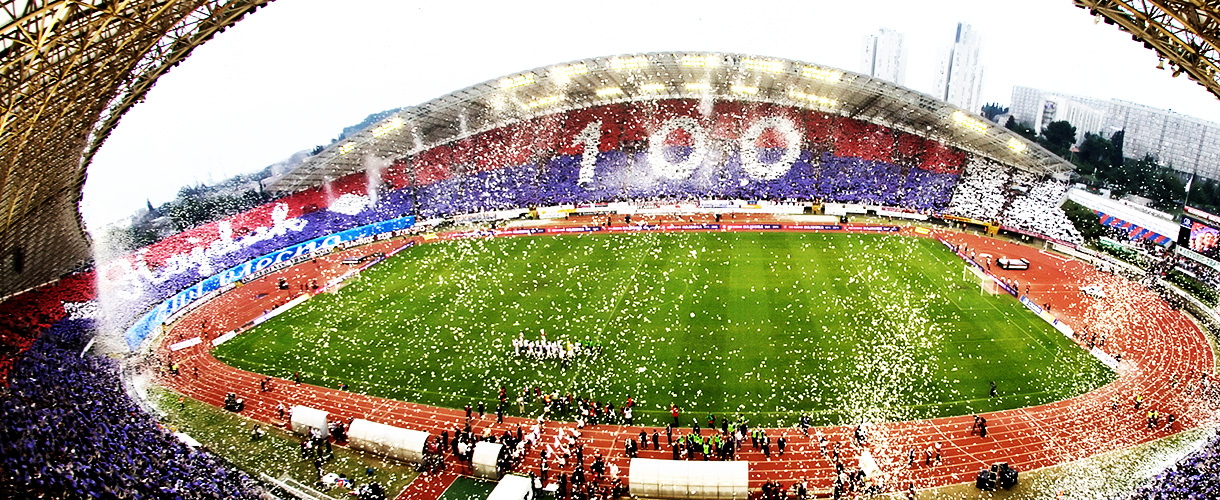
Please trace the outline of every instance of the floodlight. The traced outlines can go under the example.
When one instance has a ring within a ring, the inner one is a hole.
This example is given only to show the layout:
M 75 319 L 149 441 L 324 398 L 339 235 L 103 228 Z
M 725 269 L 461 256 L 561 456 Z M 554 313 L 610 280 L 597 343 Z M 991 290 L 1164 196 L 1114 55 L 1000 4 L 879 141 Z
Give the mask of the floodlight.
M 812 94 L 797 90 L 792 90 L 787 94 L 791 97 L 795 99 L 807 101 L 824 106 L 831 107 L 837 106 L 837 100 L 832 99 L 814 94 Z
M 404 123 L 401 117 L 396 116 L 391 119 L 379 125 L 373 129 L 372 134 L 375 137 L 380 137 L 401 128 Z
M 554 104 L 559 102 L 563 100 L 563 95 L 553 95 L 547 97 L 541 98 L 528 103 L 527 107 L 531 109 L 543 106 Z
M 504 78 L 500 80 L 499 85 L 502 90 L 506 90 L 514 88 L 520 87 L 534 83 L 536 79 L 534 73 L 526 73 L 513 77 Z
M 704 55 L 688 55 L 682 56 L 681 61 L 682 66 L 687 67 L 716 67 L 720 65 L 720 59 L 718 55 L 712 54 L 706 54 Z
M 958 125 L 965 128 L 973 130 L 980 133 L 985 133 L 987 129 L 987 125 L 979 120 L 972 118 L 962 111 L 958 110 L 951 115 L 953 121 Z
M 644 56 L 634 56 L 625 58 L 617 57 L 611 60 L 611 67 L 616 70 L 637 69 L 645 67 L 649 65 L 648 59 Z
M 829 83 L 838 83 L 844 75 L 843 71 L 827 68 L 822 68 L 814 66 L 805 66 L 802 70 L 802 75 L 809 78 L 825 81 Z
M 785 65 L 784 61 L 771 59 L 749 58 L 742 59 L 741 67 L 748 69 L 773 73 L 779 73 L 783 71 Z

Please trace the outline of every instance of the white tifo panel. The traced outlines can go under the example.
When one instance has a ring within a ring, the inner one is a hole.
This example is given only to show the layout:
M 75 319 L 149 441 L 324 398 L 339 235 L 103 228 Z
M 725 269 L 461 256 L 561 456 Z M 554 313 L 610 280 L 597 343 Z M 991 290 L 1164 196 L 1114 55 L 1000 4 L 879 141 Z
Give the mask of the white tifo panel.
M 680 461 L 634 458 L 630 461 L 629 486 L 633 496 L 681 500 L 694 499 L 728 499 L 745 500 L 748 495 L 748 479 L 749 463 L 744 461 L 722 462 Z
M 497 460 L 503 445 L 499 443 L 495 443 L 480 441 L 475 446 L 472 458 L 472 462 L 475 476 L 490 479 L 499 479 L 499 472 L 497 466 Z
M 401 428 L 362 419 L 354 419 L 347 432 L 348 442 L 351 448 L 365 451 L 409 462 L 419 463 L 423 461 L 425 444 L 431 434 L 426 432 Z
M 533 500 L 533 488 L 528 477 L 516 475 L 505 475 L 499 482 L 489 495 L 486 500 Z
M 298 405 L 291 408 L 291 419 L 290 423 L 292 431 L 298 434 L 308 436 L 310 433 L 310 429 L 319 429 L 323 438 L 330 437 L 327 424 L 328 412 L 314 408 Z

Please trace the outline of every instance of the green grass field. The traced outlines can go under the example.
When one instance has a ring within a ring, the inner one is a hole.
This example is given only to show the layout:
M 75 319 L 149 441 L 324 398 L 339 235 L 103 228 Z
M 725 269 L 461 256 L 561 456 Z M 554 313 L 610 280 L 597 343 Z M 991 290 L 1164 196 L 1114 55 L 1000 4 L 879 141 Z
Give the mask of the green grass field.
M 474 239 L 415 247 L 375 267 L 337 293 L 321 295 L 216 349 L 216 357 L 238 368 L 284 377 L 299 369 L 305 382 L 332 387 L 346 381 L 355 392 L 450 407 L 486 401 L 490 413 L 500 386 L 507 387 L 511 403 L 523 387 L 535 387 L 621 404 L 629 395 L 637 399 L 636 424 L 669 421 L 668 406 L 674 402 L 685 412 L 684 424 L 711 413 L 742 417 L 758 425 L 791 425 L 805 412 L 818 424 L 925 418 L 1030 406 L 1076 396 L 1113 380 L 1111 372 L 1008 296 L 980 296 L 978 284 L 963 280 L 963 263 L 932 238 L 823 233 L 683 233 Z M 523 359 L 512 355 L 511 340 L 521 334 L 536 340 L 544 329 L 548 338 L 601 344 L 604 353 L 563 366 L 559 361 Z M 988 397 L 990 379 L 999 385 L 999 397 Z M 538 404 L 527 406 L 525 414 L 538 415 Z

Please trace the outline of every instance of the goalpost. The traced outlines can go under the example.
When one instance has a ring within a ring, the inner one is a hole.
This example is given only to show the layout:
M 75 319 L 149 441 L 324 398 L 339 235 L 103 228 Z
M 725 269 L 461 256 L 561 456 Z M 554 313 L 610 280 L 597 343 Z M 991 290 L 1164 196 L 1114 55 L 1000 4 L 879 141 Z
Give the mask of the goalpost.
M 992 278 L 975 266 L 969 264 L 965 264 L 963 270 L 963 279 L 970 282 L 979 284 L 980 290 L 980 295 L 990 295 L 994 296 L 999 294 L 999 286 Z

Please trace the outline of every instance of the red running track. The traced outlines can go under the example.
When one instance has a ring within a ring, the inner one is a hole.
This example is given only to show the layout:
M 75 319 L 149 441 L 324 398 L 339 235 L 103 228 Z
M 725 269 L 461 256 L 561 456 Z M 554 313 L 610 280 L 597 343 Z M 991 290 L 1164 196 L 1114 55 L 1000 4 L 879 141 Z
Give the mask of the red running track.
M 1019 281 L 1022 293 L 1029 283 L 1029 295 L 1037 304 L 1051 304 L 1052 314 L 1081 331 L 1106 335 L 1105 351 L 1123 354 L 1118 380 L 1092 392 L 1056 403 L 984 414 L 990 431 L 985 439 L 970 433 L 973 417 L 964 416 L 880 424 L 873 428 L 867 448 L 885 474 L 888 491 L 902 490 L 911 481 L 919 489 L 973 481 L 978 469 L 1002 460 L 1023 471 L 1060 464 L 1138 444 L 1213 422 L 1216 405 L 1200 398 L 1200 374 L 1215 372 L 1213 353 L 1203 333 L 1187 317 L 1138 284 L 1096 270 L 1084 263 L 1042 250 L 967 233 L 934 229 L 928 234 L 917 234 L 914 228 L 903 228 L 902 235 L 938 237 L 996 257 L 1026 258 L 1032 263 L 1029 271 L 1004 271 L 992 266 L 994 274 Z M 182 369 L 179 376 L 162 376 L 161 384 L 220 408 L 228 391 L 246 399 L 245 416 L 269 423 L 275 419 L 275 405 L 304 405 L 326 410 L 336 419 L 361 418 L 438 434 L 462 424 L 465 412 L 367 396 L 275 378 L 268 393 L 259 393 L 261 375 L 227 366 L 210 355 L 210 342 L 172 354 Z M 275 289 L 281 275 L 294 285 L 316 277 L 319 284 L 346 271 L 339 263 L 345 257 L 389 250 L 404 240 L 391 240 L 341 252 L 270 275 L 214 299 L 172 326 L 157 349 L 158 359 L 165 359 L 170 343 L 199 334 L 204 317 L 209 332 L 225 332 L 239 327 L 273 306 L 305 292 Z M 806 477 L 815 492 L 831 489 L 835 465 L 820 453 L 812 437 L 817 431 L 842 444 L 843 463 L 850 469 L 857 466 L 862 449 L 852 442 L 850 427 L 829 427 L 811 430 L 809 438 L 793 428 L 767 430 L 773 441 L 783 434 L 789 444 L 786 454 L 768 457 L 744 445 L 737 459 L 750 461 L 750 488 L 755 491 L 768 479 L 788 484 Z M 622 440 L 653 428 L 604 425 L 583 430 L 586 457 L 599 450 L 627 476 L 629 459 L 622 453 Z M 533 420 L 510 417 L 498 425 L 490 414 L 472 423 L 476 434 L 532 425 Z M 1174 430 L 1145 428 L 1148 409 L 1178 416 Z M 924 466 L 922 451 L 936 441 L 942 444 L 942 463 Z M 571 423 L 547 422 L 540 442 L 550 443 L 557 433 L 575 426 Z M 1090 284 L 1100 285 L 1109 298 L 1099 302 L 1085 297 L 1078 288 Z M 421 500 L 444 490 L 411 486 L 403 494 Z M 672 455 L 663 440 L 661 450 L 642 449 L 639 457 L 669 459 Z M 539 472 L 538 452 L 534 450 L 517 470 Z M 918 449 L 915 466 L 908 466 L 908 449 Z M 551 465 L 551 478 L 573 469 Z M 449 471 L 468 472 L 449 456 Z M 731 222 L 767 222 L 753 217 L 739 216 Z M 1143 395 L 1143 408 L 1136 411 L 1132 405 L 1136 395 Z M 695 216 L 693 222 L 711 221 L 705 216 Z M 1118 411 L 1110 410 L 1113 399 L 1118 401 Z

